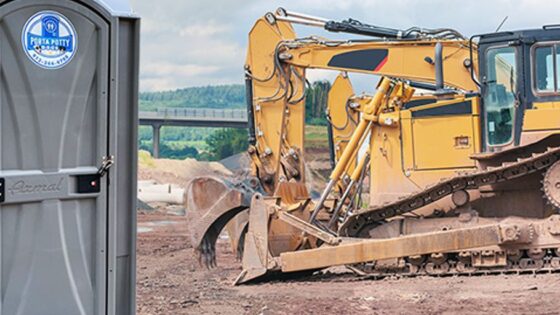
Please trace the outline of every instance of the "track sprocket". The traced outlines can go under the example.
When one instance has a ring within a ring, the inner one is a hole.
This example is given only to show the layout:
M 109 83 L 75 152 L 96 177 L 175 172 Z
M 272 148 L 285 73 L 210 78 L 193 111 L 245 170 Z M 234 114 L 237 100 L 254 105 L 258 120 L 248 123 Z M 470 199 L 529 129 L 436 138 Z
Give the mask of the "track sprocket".
M 551 167 L 550 166 L 544 176 L 543 185 L 543 190 L 546 197 L 549 202 L 554 206 L 560 210 L 560 161 L 556 161 Z

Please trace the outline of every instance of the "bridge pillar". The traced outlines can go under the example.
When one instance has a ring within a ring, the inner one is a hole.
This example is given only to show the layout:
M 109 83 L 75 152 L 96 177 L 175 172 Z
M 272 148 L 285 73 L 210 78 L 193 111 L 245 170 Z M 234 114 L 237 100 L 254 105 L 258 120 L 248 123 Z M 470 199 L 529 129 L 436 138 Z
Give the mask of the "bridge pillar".
M 152 125 L 153 135 L 152 140 L 153 150 L 152 150 L 154 158 L 159 159 L 160 155 L 160 132 L 162 125 L 160 124 L 154 124 Z

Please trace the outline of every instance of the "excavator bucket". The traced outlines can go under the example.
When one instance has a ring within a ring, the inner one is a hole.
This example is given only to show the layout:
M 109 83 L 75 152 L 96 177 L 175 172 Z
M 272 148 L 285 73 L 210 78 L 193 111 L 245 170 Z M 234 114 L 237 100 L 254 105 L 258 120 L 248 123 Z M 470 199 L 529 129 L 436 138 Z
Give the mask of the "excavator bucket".
M 249 218 L 249 210 L 247 209 L 242 211 L 238 214 L 226 224 L 225 229 L 230 242 L 232 251 L 238 260 L 241 261 L 243 255 L 244 245 L 244 241 L 246 233 L 248 228 Z
M 209 268 L 216 266 L 216 242 L 222 230 L 226 228 L 232 245 L 232 249 L 240 258 L 241 252 L 243 235 L 247 225 L 250 201 L 254 191 L 244 182 L 233 182 L 213 177 L 199 177 L 191 181 L 187 187 L 185 199 L 188 223 L 191 234 L 191 243 L 199 255 L 199 262 Z

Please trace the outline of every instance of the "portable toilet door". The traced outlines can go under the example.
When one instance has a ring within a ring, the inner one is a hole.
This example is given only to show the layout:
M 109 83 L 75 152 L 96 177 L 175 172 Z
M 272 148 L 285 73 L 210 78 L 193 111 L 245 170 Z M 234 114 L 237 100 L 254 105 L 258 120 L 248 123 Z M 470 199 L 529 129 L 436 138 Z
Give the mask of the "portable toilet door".
M 134 313 L 134 222 L 136 135 L 137 50 L 137 22 L 126 24 L 107 5 L 92 1 L 48 0 L 0 1 L 0 270 L 0 314 L 117 314 Z M 130 80 L 119 86 L 120 79 Z M 127 42 L 119 48 L 119 41 Z

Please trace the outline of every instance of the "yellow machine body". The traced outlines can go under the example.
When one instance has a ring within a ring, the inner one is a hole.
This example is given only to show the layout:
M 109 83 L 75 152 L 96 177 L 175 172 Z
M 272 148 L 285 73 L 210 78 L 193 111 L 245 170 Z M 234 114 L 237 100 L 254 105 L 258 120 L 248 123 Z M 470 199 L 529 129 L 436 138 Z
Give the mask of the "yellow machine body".
M 560 270 L 560 219 L 555 215 L 560 207 L 560 155 L 560 90 L 557 76 L 540 78 L 543 60 L 532 59 L 540 44 L 555 54 L 557 45 L 549 39 L 560 36 L 560 31 L 534 30 L 508 34 L 482 36 L 475 42 L 450 29 L 397 31 L 349 21 L 337 22 L 279 9 L 260 18 L 249 33 L 249 45 L 245 68 L 250 129 L 249 154 L 253 163 L 251 189 L 230 188 L 240 193 L 222 206 L 204 208 L 206 221 L 199 226 L 195 246 L 214 264 L 213 242 L 228 218 L 249 208 L 248 226 L 244 228 L 243 272 L 235 283 L 250 281 L 272 271 L 293 272 L 344 264 L 363 270 L 363 265 L 371 264 L 380 271 L 378 261 L 392 260 L 392 270 L 405 268 L 412 273 L 444 274 L 512 268 Z M 330 131 L 332 173 L 320 198 L 313 201 L 306 187 L 304 146 L 306 75 L 307 69 L 326 69 L 340 72 L 332 86 L 326 108 Z M 323 27 L 328 30 L 380 37 L 373 40 L 337 41 L 316 37 L 298 38 L 292 27 L 293 23 Z M 348 73 L 370 74 L 380 79 L 374 94 L 355 95 Z M 545 44 L 517 41 L 524 36 L 542 39 Z M 368 200 L 361 199 L 364 192 L 368 192 Z M 236 210 L 225 209 L 231 203 Z

